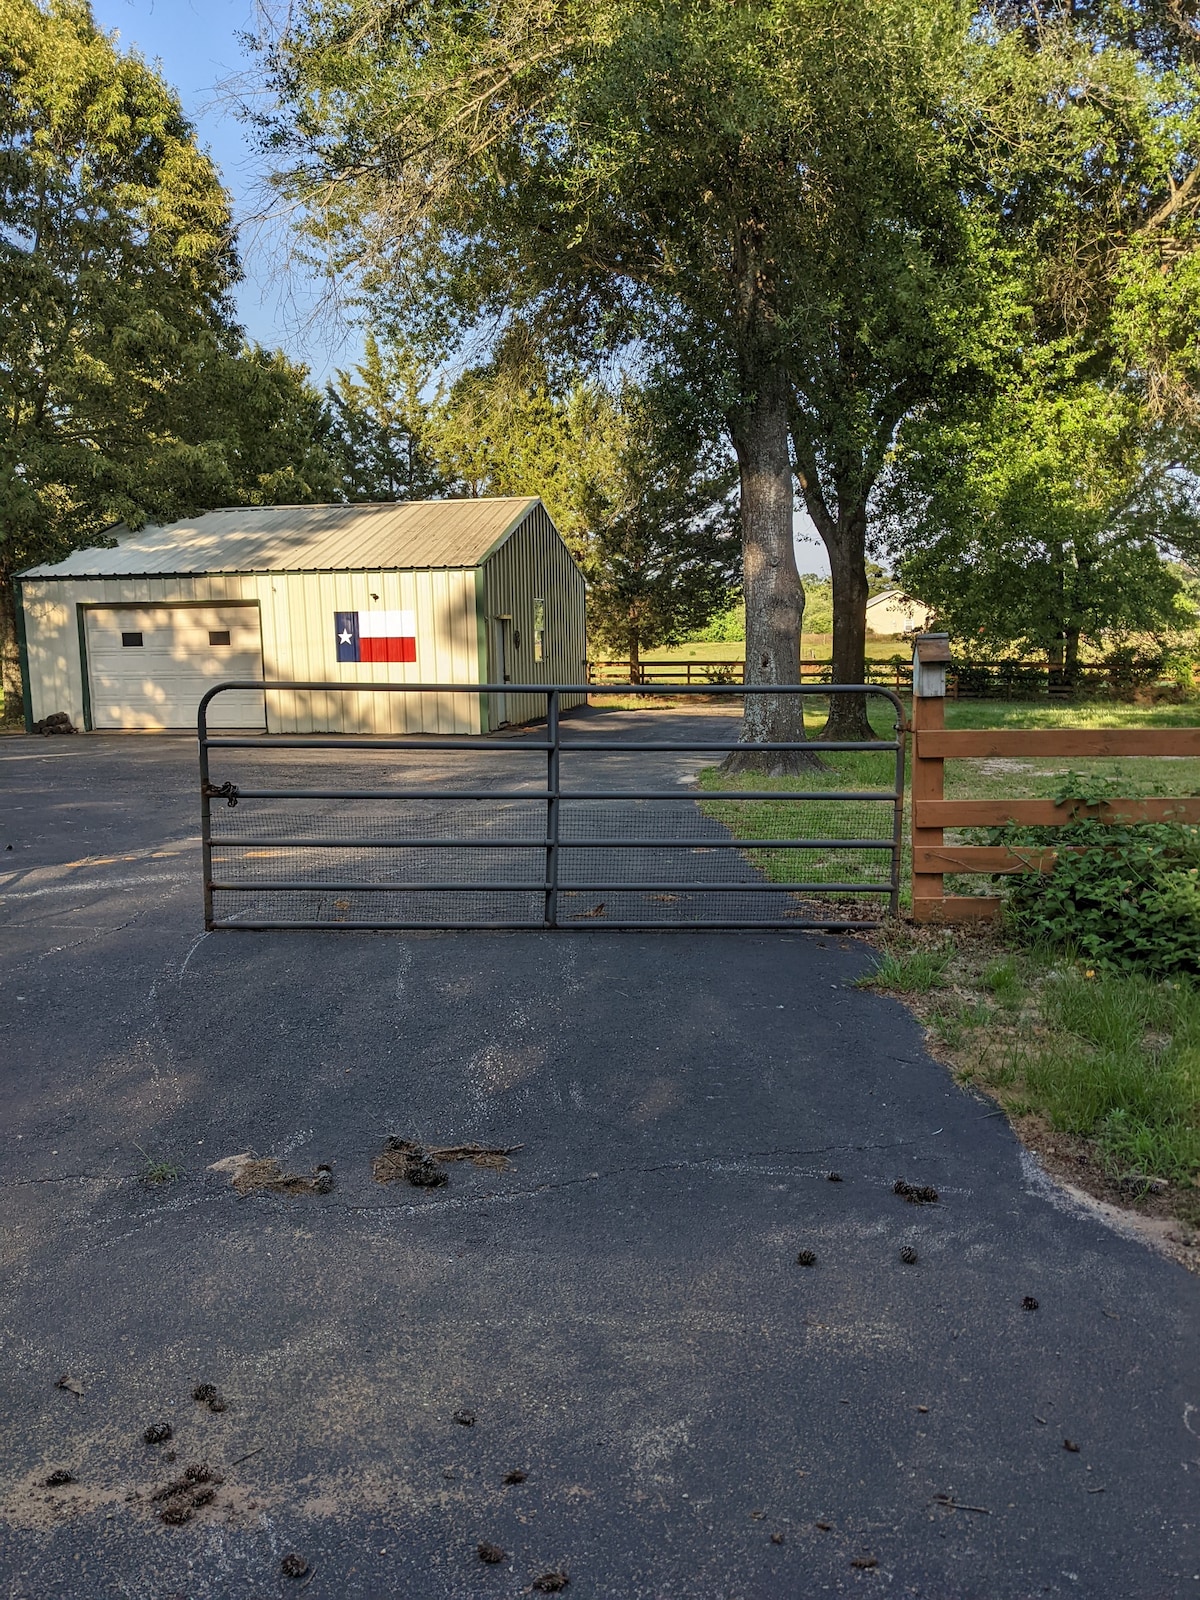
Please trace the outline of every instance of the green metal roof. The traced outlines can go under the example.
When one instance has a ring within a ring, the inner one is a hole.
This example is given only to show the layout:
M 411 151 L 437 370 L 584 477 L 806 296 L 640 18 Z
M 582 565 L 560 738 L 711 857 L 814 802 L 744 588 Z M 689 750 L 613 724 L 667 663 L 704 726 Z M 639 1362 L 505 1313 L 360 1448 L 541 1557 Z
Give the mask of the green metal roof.
M 250 507 L 215 510 L 167 524 L 147 525 L 135 532 L 122 524 L 111 529 L 116 545 L 78 550 L 57 563 L 35 565 L 21 575 L 32 578 L 58 578 L 294 571 L 461 569 L 476 567 L 538 504 L 536 497 L 499 497 L 436 501 L 392 502 L 382 504 Z

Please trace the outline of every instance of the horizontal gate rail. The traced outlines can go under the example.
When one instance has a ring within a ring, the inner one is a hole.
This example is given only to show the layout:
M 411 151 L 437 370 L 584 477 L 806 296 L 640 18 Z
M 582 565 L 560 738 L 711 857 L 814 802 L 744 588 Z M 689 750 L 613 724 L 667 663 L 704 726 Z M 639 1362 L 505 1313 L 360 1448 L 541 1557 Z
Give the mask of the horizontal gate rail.
M 625 685 L 349 684 L 236 681 L 216 686 L 201 700 L 198 717 L 206 928 L 223 930 L 330 929 L 571 928 L 599 917 L 608 929 L 759 928 L 859 928 L 879 923 L 857 906 L 829 907 L 830 896 L 886 897 L 891 915 L 898 910 L 901 823 L 904 783 L 904 714 L 895 693 L 878 685 L 638 685 L 639 700 L 693 694 L 730 700 L 733 711 L 750 695 L 828 697 L 848 694 L 885 701 L 894 715 L 894 738 L 827 741 L 746 741 L 707 735 L 680 739 L 604 737 L 559 726 L 563 696 L 578 702 L 631 693 Z M 546 723 L 535 734 L 422 736 L 208 734 L 209 708 L 218 695 L 239 689 L 271 694 L 458 696 L 476 708 L 495 695 L 537 695 L 546 701 Z M 734 751 L 774 754 L 887 753 L 891 782 L 878 788 L 705 788 L 686 778 L 676 787 L 597 787 L 607 757 L 727 754 Z M 294 753 L 298 763 L 318 752 L 545 759 L 543 772 L 498 788 L 433 777 L 413 787 L 283 786 L 260 769 L 212 783 L 212 755 Z M 809 837 L 757 837 L 763 821 L 790 822 L 813 804 L 889 807 L 887 833 L 840 836 L 825 825 Z M 887 877 L 854 878 L 854 862 L 835 879 L 787 876 L 796 851 L 847 853 L 886 858 Z M 699 864 L 684 878 L 687 856 L 715 853 L 729 870 L 706 880 Z M 309 852 L 326 854 L 329 878 L 296 869 Z M 293 914 L 271 914 L 270 896 L 303 897 Z M 514 837 L 506 808 L 539 827 L 527 837 Z M 607 900 L 583 906 L 580 896 L 634 897 L 632 911 Z M 451 871 L 422 878 L 434 862 L 423 852 L 435 852 Z M 637 897 L 679 906 L 669 914 L 649 910 Z M 570 787 L 571 762 L 583 761 L 582 787 Z M 446 850 L 462 852 L 467 871 L 457 874 Z M 214 897 L 252 902 L 217 912 Z M 437 904 L 437 897 L 470 896 L 468 910 L 452 900 Z M 506 854 L 517 874 L 508 880 L 499 869 Z M 748 818 L 746 806 L 782 808 Z M 513 851 L 533 852 L 533 861 L 511 857 Z M 622 867 L 619 851 L 638 852 Z M 760 914 L 746 914 L 747 896 Z
M 239 837 L 222 835 L 218 842 L 221 847 L 338 849 L 383 848 L 399 849 L 474 848 L 480 845 L 479 837 L 452 839 L 373 838 L 349 840 L 336 838 L 272 837 L 268 840 L 260 836 Z M 707 840 L 700 846 L 694 840 L 599 838 L 589 837 L 584 841 L 566 841 L 567 847 L 683 849 L 688 850 L 747 849 L 747 840 Z M 768 839 L 755 836 L 752 848 L 861 849 L 891 850 L 891 840 L 869 839 Z M 527 849 L 550 843 L 546 838 L 498 839 L 488 836 L 486 849 L 520 848 Z
M 463 790 L 378 790 L 238 789 L 239 799 L 299 799 L 428 800 L 434 793 L 437 799 L 527 801 L 546 798 L 547 788 L 540 787 L 519 791 L 503 791 L 487 789 Z M 741 790 L 727 791 L 693 790 L 692 794 L 704 800 L 772 801 L 790 803 L 800 801 L 879 801 L 892 799 L 891 791 L 757 791 Z M 677 801 L 688 796 L 680 789 L 663 791 L 603 790 L 562 792 L 562 798 L 598 801 L 628 799 L 662 801 Z M 267 740 L 259 737 L 257 749 L 268 748 Z M 729 745 L 726 750 L 756 747 Z M 619 752 L 626 747 L 615 745 L 611 749 Z M 817 754 L 825 747 L 814 745 Z M 689 747 L 680 744 L 676 749 L 683 750 Z M 278 747 L 272 738 L 271 747 Z

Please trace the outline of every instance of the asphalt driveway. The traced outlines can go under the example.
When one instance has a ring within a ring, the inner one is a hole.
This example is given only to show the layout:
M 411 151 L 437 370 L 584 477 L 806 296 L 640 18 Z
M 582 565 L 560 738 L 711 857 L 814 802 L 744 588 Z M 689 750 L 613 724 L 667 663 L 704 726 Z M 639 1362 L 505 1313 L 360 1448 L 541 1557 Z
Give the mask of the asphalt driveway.
M 870 951 L 834 936 L 743 934 L 202 934 L 191 740 L 95 738 L 0 740 L 0 913 L 5 1002 L 0 1290 L 0 1594 L 13 1597 L 442 1597 L 518 1596 L 549 1571 L 569 1573 L 568 1595 L 689 1600 L 865 1594 L 996 1600 L 1052 1595 L 1151 1600 L 1200 1595 L 1200 1301 L 1196 1279 L 1073 1207 L 1037 1172 L 991 1108 L 954 1087 L 902 1006 L 852 987 Z M 378 1184 L 371 1167 L 388 1137 L 513 1148 L 507 1172 L 455 1163 L 441 1188 Z M 302 1177 L 329 1163 L 333 1192 L 239 1194 L 215 1163 L 249 1150 Z M 164 1524 L 155 1494 L 195 1462 L 223 1479 L 181 1526 Z M 938 1189 L 937 1204 L 911 1205 L 892 1191 L 897 1178 Z M 174 1182 L 142 1182 L 151 1161 L 179 1169 Z M 211 1383 L 228 1404 L 215 1412 L 191 1395 Z M 142 1442 L 155 1423 L 172 1426 L 167 1444 Z

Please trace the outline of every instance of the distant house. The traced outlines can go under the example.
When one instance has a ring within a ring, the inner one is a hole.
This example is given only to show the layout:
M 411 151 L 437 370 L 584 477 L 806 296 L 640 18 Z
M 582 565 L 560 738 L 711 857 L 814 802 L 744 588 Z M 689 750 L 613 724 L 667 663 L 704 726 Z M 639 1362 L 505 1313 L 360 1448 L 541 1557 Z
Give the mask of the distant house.
M 921 602 L 906 595 L 896 587 L 875 595 L 868 600 L 866 608 L 866 625 L 868 632 L 880 636 L 895 636 L 926 629 L 931 610 Z

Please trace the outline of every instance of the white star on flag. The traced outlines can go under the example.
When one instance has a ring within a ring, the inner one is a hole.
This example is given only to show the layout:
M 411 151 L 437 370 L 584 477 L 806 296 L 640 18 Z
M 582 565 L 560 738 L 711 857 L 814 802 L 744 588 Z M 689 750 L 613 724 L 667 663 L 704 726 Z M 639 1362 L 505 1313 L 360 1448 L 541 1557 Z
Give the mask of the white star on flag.
M 352 641 L 352 635 L 348 630 L 344 630 L 339 636 L 339 642 L 343 644 L 350 644 Z

